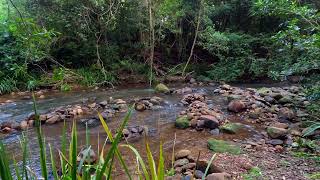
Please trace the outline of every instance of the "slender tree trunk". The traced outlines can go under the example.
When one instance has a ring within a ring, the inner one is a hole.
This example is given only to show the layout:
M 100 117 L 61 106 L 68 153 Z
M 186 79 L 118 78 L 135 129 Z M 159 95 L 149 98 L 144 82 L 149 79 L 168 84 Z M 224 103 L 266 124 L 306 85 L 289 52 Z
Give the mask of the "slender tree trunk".
M 191 49 L 190 54 L 188 58 L 187 62 L 183 70 L 182 75 L 183 77 L 185 74 L 185 72 L 187 67 L 190 62 L 193 55 L 194 48 L 196 43 L 199 30 L 200 27 L 201 17 L 202 1 L 200 3 L 200 7 L 198 15 L 198 19 L 197 17 L 198 21 L 196 27 L 195 34 L 193 42 Z
M 149 17 L 149 22 L 150 30 L 149 28 L 150 34 L 150 58 L 149 56 L 150 64 L 150 69 L 149 84 L 151 88 L 153 77 L 153 66 L 154 56 L 155 40 L 154 22 L 154 20 L 152 8 L 152 0 L 148 0 Z

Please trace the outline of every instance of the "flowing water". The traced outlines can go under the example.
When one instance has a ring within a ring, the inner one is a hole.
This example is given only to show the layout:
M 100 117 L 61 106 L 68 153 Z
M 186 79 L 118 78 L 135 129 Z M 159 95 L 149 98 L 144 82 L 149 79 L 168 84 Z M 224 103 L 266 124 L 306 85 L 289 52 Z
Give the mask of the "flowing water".
M 155 156 L 159 151 L 159 147 L 160 141 L 163 142 L 167 163 L 170 163 L 173 145 L 176 136 L 176 150 L 183 149 L 190 149 L 195 155 L 200 151 L 205 153 L 208 152 L 207 145 L 207 139 L 212 138 L 228 140 L 241 139 L 256 137 L 259 138 L 260 134 L 255 127 L 248 125 L 247 130 L 236 135 L 224 134 L 213 136 L 207 131 L 183 130 L 179 130 L 174 127 L 174 122 L 179 112 L 186 108 L 178 104 L 183 95 L 164 95 L 156 94 L 152 89 L 136 88 L 101 91 L 103 90 L 86 90 L 63 93 L 59 92 L 46 94 L 46 98 L 37 102 L 40 112 L 44 112 L 57 107 L 72 104 L 80 103 L 86 99 L 96 97 L 98 102 L 109 99 L 109 97 L 125 99 L 129 103 L 133 98 L 158 96 L 162 97 L 165 101 L 163 108 L 156 110 L 147 110 L 143 112 L 138 112 L 134 111 L 129 121 L 128 125 L 143 125 L 148 127 L 151 132 L 148 140 Z M 0 106 L 0 122 L 10 119 L 18 122 L 26 118 L 32 111 L 32 100 L 26 100 L 14 99 L 14 102 Z M 60 148 L 61 143 L 63 123 L 51 125 L 46 125 L 42 126 L 45 137 L 46 143 L 51 145 L 55 150 Z M 30 160 L 29 165 L 36 173 L 40 173 L 39 158 L 39 149 L 37 143 L 37 138 L 34 129 L 30 129 L 25 133 L 28 138 L 30 149 Z M 21 132 L 17 132 L 0 138 L 6 145 L 7 150 L 18 160 L 22 157 L 19 141 L 21 137 Z M 212 94 L 215 87 L 197 87 L 194 92 L 201 92 L 206 93 L 211 106 L 218 106 L 227 114 L 226 108 L 227 102 L 224 97 Z M 95 151 L 100 150 L 106 138 L 103 128 L 99 125 L 90 128 L 90 143 Z M 108 119 L 107 123 L 114 133 L 120 123 L 125 113 L 118 113 L 115 117 Z M 135 160 L 133 154 L 127 149 L 121 148 L 121 152 L 132 170 L 135 168 Z M 78 120 L 78 131 L 79 149 L 85 144 L 85 125 Z M 144 149 L 143 137 L 128 141 L 143 153 Z M 119 177 L 123 177 L 123 173 L 119 168 L 115 170 L 115 174 Z M 67 122 L 68 133 L 71 131 L 71 121 Z M 236 121 L 246 122 L 238 118 L 231 118 Z M 10 96 L 2 96 L 2 100 L 10 98 Z M 254 87 L 262 85 L 247 85 L 247 87 Z

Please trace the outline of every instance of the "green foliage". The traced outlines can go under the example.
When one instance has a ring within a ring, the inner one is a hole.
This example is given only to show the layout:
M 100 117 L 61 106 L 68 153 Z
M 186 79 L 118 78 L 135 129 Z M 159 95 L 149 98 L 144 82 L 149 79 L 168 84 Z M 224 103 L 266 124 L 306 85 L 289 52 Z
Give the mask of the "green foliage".
M 8 93 L 13 91 L 17 89 L 16 82 L 14 79 L 8 79 L 4 78 L 4 79 L 0 81 L 0 94 Z
M 250 73 L 257 76 L 261 75 L 265 71 L 260 67 L 261 63 L 265 63 L 263 59 L 256 59 L 253 54 L 251 45 L 255 39 L 249 35 L 233 33 L 226 33 L 215 31 L 213 28 L 209 27 L 200 35 L 200 45 L 205 49 L 212 55 L 219 59 L 218 63 L 212 65 L 212 69 L 207 72 L 209 77 L 214 80 L 234 81 L 241 77 L 243 77 L 246 73 Z
M 248 173 L 242 175 L 245 180 L 251 180 L 260 179 L 262 176 L 262 172 L 260 168 L 258 167 L 254 167 L 250 169 Z

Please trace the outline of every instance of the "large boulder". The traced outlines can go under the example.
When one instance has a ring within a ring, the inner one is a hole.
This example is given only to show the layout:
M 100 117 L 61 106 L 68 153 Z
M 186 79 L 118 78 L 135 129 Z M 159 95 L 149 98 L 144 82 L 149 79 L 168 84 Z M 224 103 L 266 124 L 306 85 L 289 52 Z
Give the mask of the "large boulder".
M 188 117 L 186 116 L 180 116 L 182 117 L 178 117 L 175 122 L 175 126 L 180 129 L 184 129 L 188 128 L 190 123 Z
M 200 122 L 202 119 L 204 122 L 204 126 L 205 128 L 214 129 L 218 127 L 219 126 L 219 122 L 214 116 L 208 115 L 203 115 L 199 117 Z
M 214 152 L 222 153 L 227 152 L 233 154 L 240 154 L 241 152 L 241 148 L 238 146 L 229 142 L 221 140 L 213 139 L 209 139 L 208 142 L 208 148 Z
M 246 107 L 245 103 L 239 100 L 235 100 L 231 101 L 228 105 L 228 110 L 233 112 L 237 112 L 236 113 L 244 111 L 246 108 Z
M 288 132 L 288 130 L 283 128 L 273 127 L 271 126 L 267 128 L 267 132 L 270 137 L 274 139 L 281 138 L 285 137 L 285 136 Z
M 159 93 L 168 93 L 170 90 L 167 86 L 161 83 L 159 84 L 155 87 L 155 91 Z

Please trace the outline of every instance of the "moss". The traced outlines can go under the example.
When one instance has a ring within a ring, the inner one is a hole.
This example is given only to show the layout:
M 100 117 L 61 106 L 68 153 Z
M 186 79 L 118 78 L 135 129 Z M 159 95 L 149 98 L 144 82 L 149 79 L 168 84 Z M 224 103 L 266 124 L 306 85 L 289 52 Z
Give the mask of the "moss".
M 226 141 L 213 139 L 209 139 L 208 142 L 208 148 L 213 151 L 215 152 L 222 153 L 227 152 L 233 154 L 239 154 L 241 153 L 241 149 L 240 147 L 236 145 Z
M 155 91 L 159 93 L 168 93 L 170 91 L 168 87 L 165 85 L 161 83 L 159 84 L 155 87 Z
M 188 128 L 190 123 L 189 124 L 189 120 L 187 116 L 182 116 L 180 117 L 179 117 L 176 119 L 175 126 L 180 129 L 184 129 Z
M 243 124 L 239 123 L 230 123 L 226 124 L 220 127 L 221 131 L 232 134 L 235 134 L 236 133 L 243 128 Z

